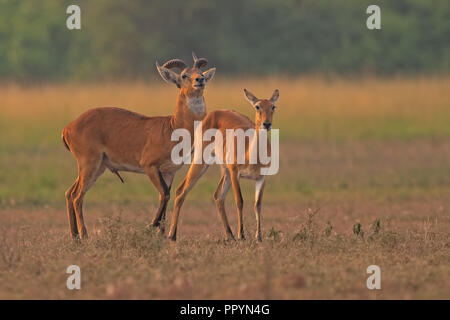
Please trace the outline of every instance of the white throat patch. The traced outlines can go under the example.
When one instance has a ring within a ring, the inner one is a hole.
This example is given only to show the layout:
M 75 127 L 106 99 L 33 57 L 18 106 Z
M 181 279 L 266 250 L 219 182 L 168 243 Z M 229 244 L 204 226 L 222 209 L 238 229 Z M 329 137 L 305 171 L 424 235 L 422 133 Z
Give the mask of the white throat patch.
M 206 113 L 206 109 L 204 100 L 203 96 L 200 97 L 188 98 L 187 103 L 188 108 L 194 113 L 194 114 L 199 115 Z

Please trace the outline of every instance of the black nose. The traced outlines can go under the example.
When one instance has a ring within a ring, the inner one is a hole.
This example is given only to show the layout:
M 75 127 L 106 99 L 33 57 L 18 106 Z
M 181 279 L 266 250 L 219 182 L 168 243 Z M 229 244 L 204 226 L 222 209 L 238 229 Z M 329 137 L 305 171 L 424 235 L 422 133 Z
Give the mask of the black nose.
M 270 129 L 271 125 L 271 123 L 269 122 L 264 122 L 263 125 L 265 128 L 266 129 Z
M 200 77 L 199 77 L 195 79 L 196 81 L 196 82 L 200 83 L 204 82 L 204 78 Z

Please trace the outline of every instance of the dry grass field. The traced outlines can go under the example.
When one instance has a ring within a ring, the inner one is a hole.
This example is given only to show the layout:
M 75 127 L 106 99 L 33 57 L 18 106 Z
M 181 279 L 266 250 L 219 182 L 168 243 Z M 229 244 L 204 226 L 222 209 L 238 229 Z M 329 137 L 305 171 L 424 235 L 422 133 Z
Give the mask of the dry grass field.
M 207 88 L 206 99 L 208 111 L 230 107 L 252 117 L 253 111 L 244 98 L 242 88 L 247 88 L 260 97 L 269 96 L 275 87 L 281 91 L 273 127 L 280 129 L 280 172 L 267 179 L 262 212 L 263 243 L 254 242 L 253 182 L 243 181 L 245 241 L 224 242 L 212 196 L 219 177 L 217 168 L 211 168 L 188 196 L 182 211 L 177 244 L 173 244 L 146 228 L 156 209 L 158 195 L 146 176 L 124 173 L 125 185 L 112 174 L 107 171 L 86 196 L 84 212 L 90 239 L 80 244 L 69 240 L 64 193 L 76 177 L 76 163 L 73 156 L 61 145 L 60 130 L 83 111 L 95 106 L 118 106 L 149 115 L 166 115 L 173 111 L 177 92 L 176 87 L 158 82 L 48 85 L 26 87 L 4 84 L 0 87 L 0 299 L 38 298 L 75 299 L 280 299 L 450 299 L 450 89 L 450 77 L 380 78 L 347 79 L 330 77 L 278 78 L 237 80 L 223 79 L 218 75 Z M 82 289 L 70 291 L 66 287 L 66 267 L 73 264 L 81 267 Z M 366 268 L 371 264 L 379 265 L 382 273 L 382 290 L 368 290 Z M 237 225 L 232 193 L 227 198 L 228 216 L 234 230 Z M 178 186 L 186 171 L 183 167 L 173 185 Z M 359 232 L 353 230 L 359 223 L 361 227 Z M 167 212 L 170 218 L 172 201 Z

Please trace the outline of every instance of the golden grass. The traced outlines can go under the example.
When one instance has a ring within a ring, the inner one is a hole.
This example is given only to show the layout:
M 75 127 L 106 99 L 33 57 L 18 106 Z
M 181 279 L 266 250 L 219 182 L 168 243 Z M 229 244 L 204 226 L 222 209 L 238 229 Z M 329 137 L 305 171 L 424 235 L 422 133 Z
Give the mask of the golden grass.
M 68 239 L 64 192 L 76 177 L 76 165 L 72 155 L 61 145 L 60 130 L 83 111 L 95 106 L 118 106 L 149 115 L 172 114 L 177 92 L 175 86 L 157 82 L 46 85 L 27 87 L 12 84 L 0 86 L 0 284 L 0 298 L 252 298 L 256 299 L 351 298 L 378 299 L 401 298 L 449 298 L 450 198 L 450 77 L 380 78 L 345 79 L 316 77 L 253 79 L 222 79 L 218 76 L 208 86 L 206 96 L 208 109 L 233 108 L 253 117 L 253 111 L 243 97 L 242 88 L 247 88 L 260 97 L 268 97 L 276 87 L 281 93 L 274 125 L 280 128 L 281 140 L 280 173 L 267 179 L 262 211 L 263 244 L 259 245 L 251 239 L 256 229 L 252 210 L 254 185 L 243 181 L 245 227 L 249 241 L 224 243 L 211 196 L 219 179 L 217 168 L 210 169 L 186 199 L 181 218 L 178 243 L 173 245 L 144 228 L 156 210 L 157 194 L 146 176 L 125 173 L 126 184 L 122 184 L 110 173 L 105 173 L 87 195 L 85 203 L 85 218 L 91 239 L 77 246 Z M 65 289 L 65 270 L 69 264 L 78 264 L 82 269 L 82 290 L 76 292 Z M 366 269 L 371 263 L 382 267 L 382 291 L 370 291 L 365 287 Z M 232 194 L 227 198 L 227 213 L 234 231 L 237 224 Z M 353 234 L 351 226 L 360 222 L 366 234 L 364 239 Z M 308 224 L 308 209 L 320 209 L 312 224 Z M 381 231 L 374 235 L 370 225 L 377 219 L 381 220 Z M 174 186 L 178 186 L 186 171 L 184 167 L 175 178 Z M 328 235 L 325 231 L 329 225 L 334 226 Z M 170 218 L 172 200 L 167 211 Z
M 382 116 L 391 114 L 420 117 L 425 120 L 431 116 L 448 111 L 450 102 L 450 77 L 431 77 L 380 79 L 376 78 L 351 79 L 315 77 L 287 78 L 240 79 L 224 80 L 217 77 L 208 86 L 206 93 L 208 110 L 223 108 L 235 108 L 247 114 L 254 114 L 243 97 L 242 89 L 247 88 L 255 93 L 258 97 L 269 97 L 275 87 L 281 90 L 278 113 L 281 128 L 284 121 L 294 121 L 293 117 L 312 117 L 365 118 Z M 126 108 L 149 115 L 172 114 L 176 97 L 176 87 L 158 81 L 154 83 L 137 82 L 133 83 L 122 83 L 43 85 L 35 87 L 23 87 L 13 84 L 0 87 L 1 113 L 2 117 L 10 117 L 33 121 L 38 117 L 60 116 L 70 119 L 78 115 L 83 111 L 96 106 L 114 106 Z
M 401 205 L 394 204 L 380 205 L 373 202 L 343 201 L 309 208 L 302 205 L 271 205 L 263 207 L 263 243 L 259 244 L 253 240 L 255 225 L 252 215 L 247 211 L 245 228 L 248 241 L 224 242 L 221 237 L 219 221 L 211 207 L 186 205 L 178 242 L 174 245 L 155 233 L 144 229 L 149 219 L 148 208 L 126 208 L 105 204 L 101 210 L 90 210 L 88 214 L 91 238 L 80 244 L 73 243 L 67 236 L 67 225 L 63 212 L 51 209 L 32 211 L 12 210 L 2 216 L 0 230 L 0 299 L 278 299 L 448 299 L 450 287 L 450 257 L 448 253 L 450 245 L 448 203 L 412 201 Z M 366 268 L 373 263 L 381 267 L 381 290 L 368 290 L 366 286 Z M 66 268 L 74 264 L 81 268 L 81 290 L 68 290 L 65 285 L 67 277 Z M 353 234 L 352 227 L 356 223 L 362 223 L 364 237 Z M 375 231 L 371 224 L 379 218 L 381 229 Z M 236 219 L 233 211 L 229 220 L 235 229 Z M 311 218 L 309 214 L 319 209 Z
M 276 87 L 281 93 L 273 126 L 280 129 L 281 139 L 309 141 L 332 141 L 378 139 L 406 139 L 422 137 L 450 137 L 450 129 L 448 122 L 450 118 L 450 77 L 382 78 L 363 78 L 353 79 L 317 77 L 244 79 L 221 79 L 219 76 L 209 84 L 205 94 L 208 110 L 223 109 L 235 109 L 253 118 L 254 111 L 244 98 L 242 89 L 247 88 L 259 97 L 269 97 Z M 176 87 L 159 81 L 152 82 L 46 85 L 30 87 L 24 87 L 12 84 L 0 87 L 0 123 L 5 132 L 0 131 L 0 138 L 15 143 L 20 143 L 21 137 L 17 135 L 6 138 L 10 124 L 12 132 L 15 126 L 22 126 L 29 136 L 34 136 L 37 130 L 47 134 L 60 130 L 70 121 L 87 109 L 98 106 L 113 106 L 125 108 L 151 116 L 173 114 L 177 91 Z

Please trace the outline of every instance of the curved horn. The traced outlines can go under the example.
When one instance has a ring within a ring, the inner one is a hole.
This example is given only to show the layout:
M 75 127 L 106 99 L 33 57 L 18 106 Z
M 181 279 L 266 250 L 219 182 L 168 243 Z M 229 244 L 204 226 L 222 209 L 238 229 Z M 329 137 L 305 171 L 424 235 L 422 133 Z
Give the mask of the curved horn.
M 177 68 L 181 70 L 182 70 L 187 67 L 186 63 L 180 59 L 173 59 L 164 63 L 163 66 L 164 67 L 168 69 Z
M 207 65 L 208 61 L 206 58 L 200 58 L 195 62 L 194 67 L 195 67 L 199 69 L 205 67 Z
M 206 58 L 197 58 L 196 54 L 193 52 L 192 51 L 192 55 L 194 62 L 194 68 L 198 68 L 199 69 L 205 67 L 207 65 L 208 61 Z

